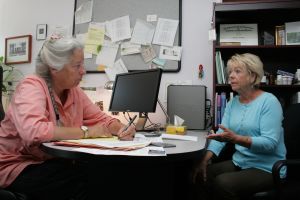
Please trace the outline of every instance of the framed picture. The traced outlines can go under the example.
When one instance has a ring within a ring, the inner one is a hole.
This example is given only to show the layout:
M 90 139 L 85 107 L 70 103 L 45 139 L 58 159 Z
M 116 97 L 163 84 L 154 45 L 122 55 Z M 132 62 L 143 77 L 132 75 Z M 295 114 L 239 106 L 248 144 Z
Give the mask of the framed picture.
M 47 36 L 47 24 L 38 24 L 36 30 L 36 40 L 45 40 Z
M 13 64 L 30 63 L 31 61 L 31 56 L 32 40 L 32 36 L 30 35 L 25 35 L 21 36 L 6 38 L 5 41 L 5 64 Z

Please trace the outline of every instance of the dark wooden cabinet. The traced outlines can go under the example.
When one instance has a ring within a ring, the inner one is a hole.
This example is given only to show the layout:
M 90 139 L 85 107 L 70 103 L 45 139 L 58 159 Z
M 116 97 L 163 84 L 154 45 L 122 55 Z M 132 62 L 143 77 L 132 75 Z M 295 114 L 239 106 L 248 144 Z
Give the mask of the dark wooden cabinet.
M 225 65 L 230 57 L 236 53 L 252 53 L 258 55 L 264 63 L 264 71 L 272 74 L 276 77 L 277 70 L 283 70 L 295 74 L 297 68 L 300 68 L 300 45 L 278 45 L 272 44 L 268 45 L 264 45 L 264 32 L 267 32 L 271 34 L 275 37 L 275 26 L 283 25 L 287 22 L 291 22 L 300 21 L 300 1 L 287 1 L 265 2 L 259 2 L 244 2 L 218 3 L 214 5 L 214 24 L 217 34 L 217 38 L 213 45 L 214 81 L 213 87 L 214 101 L 216 93 L 226 92 L 228 98 L 231 89 L 229 84 L 217 84 L 216 69 L 216 62 L 215 55 L 217 51 L 221 52 Z M 252 46 L 220 46 L 219 37 L 220 24 L 257 24 L 258 28 L 258 45 Z M 300 85 L 293 84 L 291 85 L 277 85 L 261 85 L 262 89 L 266 91 L 271 92 L 276 95 L 281 102 L 284 108 L 290 104 L 292 96 L 297 92 L 300 91 Z

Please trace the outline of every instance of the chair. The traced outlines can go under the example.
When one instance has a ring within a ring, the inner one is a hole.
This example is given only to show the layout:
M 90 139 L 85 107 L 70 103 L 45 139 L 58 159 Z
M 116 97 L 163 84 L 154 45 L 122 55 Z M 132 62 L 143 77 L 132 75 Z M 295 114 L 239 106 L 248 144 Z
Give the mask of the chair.
M 0 199 L 3 200 L 28 200 L 27 196 L 25 194 L 17 193 L 12 192 L 5 189 L 0 188 Z M 0 90 L 0 122 L 2 121 L 5 115 L 5 114 L 2 103 L 2 90 Z M 2 88 L 3 76 L 3 69 L 1 65 L 0 66 L 0 84 Z
M 274 189 L 269 191 L 265 191 L 254 194 L 252 199 L 258 200 L 259 199 L 275 199 L 279 200 L 284 199 L 288 199 L 292 196 L 298 194 L 298 190 L 300 189 L 300 177 L 298 169 L 300 168 L 300 134 L 299 136 L 300 125 L 298 116 L 300 112 L 300 103 L 296 104 L 292 104 L 285 110 L 283 123 L 284 131 L 285 144 L 287 149 L 287 156 L 286 160 L 280 160 L 276 162 L 273 166 L 272 171 L 275 187 Z M 280 177 L 280 171 L 283 167 L 287 167 L 287 175 L 284 179 Z
M 286 160 L 281 160 L 276 162 L 273 167 L 272 171 L 276 187 L 275 189 L 278 195 L 278 199 L 287 199 L 292 196 L 298 196 L 300 188 L 300 175 L 299 171 L 300 167 L 300 124 L 299 120 L 300 108 L 300 103 L 296 104 L 293 104 L 288 107 L 285 112 L 285 118 L 283 122 L 285 133 L 285 142 L 287 150 L 287 156 Z M 283 166 L 287 166 L 287 176 L 284 178 L 280 178 L 279 173 Z

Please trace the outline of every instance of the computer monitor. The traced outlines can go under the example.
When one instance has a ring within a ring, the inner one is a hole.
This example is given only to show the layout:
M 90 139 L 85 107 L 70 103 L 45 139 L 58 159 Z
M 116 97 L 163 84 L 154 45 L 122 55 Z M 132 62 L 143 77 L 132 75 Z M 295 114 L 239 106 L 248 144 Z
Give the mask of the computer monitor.
M 136 130 L 144 130 L 144 128 L 147 118 L 149 112 L 155 112 L 160 85 L 161 80 L 162 70 L 160 69 L 152 69 L 148 70 L 119 74 L 116 76 L 109 108 L 109 111 L 118 112 L 139 112 L 139 119 L 136 125 Z

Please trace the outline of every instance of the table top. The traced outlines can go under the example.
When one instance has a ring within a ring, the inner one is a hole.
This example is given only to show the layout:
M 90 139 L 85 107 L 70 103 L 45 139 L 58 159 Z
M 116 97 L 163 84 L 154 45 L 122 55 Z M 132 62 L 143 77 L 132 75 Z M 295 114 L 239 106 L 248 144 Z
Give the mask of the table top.
M 186 131 L 188 136 L 197 136 L 197 142 L 191 141 L 178 140 L 170 139 L 163 139 L 164 142 L 174 144 L 176 145 L 176 147 L 166 148 L 165 149 L 167 156 L 135 156 L 113 155 L 99 155 L 91 154 L 83 152 L 73 151 L 74 147 L 57 146 L 52 143 L 43 143 L 41 147 L 43 151 L 53 156 L 58 157 L 79 160 L 93 160 L 93 162 L 97 161 L 101 162 L 105 161 L 110 162 L 119 162 L 131 160 L 134 161 L 144 161 L 151 162 L 155 160 L 163 162 L 168 161 L 166 162 L 175 161 L 182 161 L 192 159 L 196 159 L 201 157 L 201 151 L 205 148 L 207 131 L 190 131 Z

